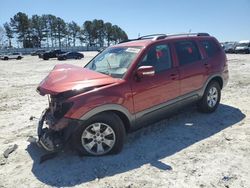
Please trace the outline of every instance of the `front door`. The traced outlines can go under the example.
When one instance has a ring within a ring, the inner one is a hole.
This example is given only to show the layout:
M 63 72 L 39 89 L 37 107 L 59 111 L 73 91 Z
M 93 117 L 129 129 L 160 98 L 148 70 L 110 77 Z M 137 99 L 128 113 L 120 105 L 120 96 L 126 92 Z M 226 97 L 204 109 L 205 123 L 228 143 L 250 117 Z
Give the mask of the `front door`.
M 203 85 L 205 78 L 205 77 L 207 70 L 202 60 L 202 57 L 198 47 L 195 41 L 189 40 L 185 40 L 183 41 L 179 41 L 175 43 L 175 48 L 178 59 L 179 64 L 180 82 L 180 89 L 181 95 L 184 95 L 197 90 L 201 88 Z
M 139 64 L 138 67 L 143 66 L 153 66 L 155 70 L 155 75 L 151 77 L 144 77 L 139 80 L 133 79 L 131 86 L 133 95 L 134 105 L 134 110 L 136 114 L 137 119 L 145 115 L 160 109 L 160 108 L 164 107 L 164 104 L 172 99 L 176 98 L 180 94 L 179 89 L 179 75 L 177 69 L 173 67 L 171 55 L 170 48 L 168 44 L 161 44 L 155 45 L 150 47 L 146 52 L 143 59 Z

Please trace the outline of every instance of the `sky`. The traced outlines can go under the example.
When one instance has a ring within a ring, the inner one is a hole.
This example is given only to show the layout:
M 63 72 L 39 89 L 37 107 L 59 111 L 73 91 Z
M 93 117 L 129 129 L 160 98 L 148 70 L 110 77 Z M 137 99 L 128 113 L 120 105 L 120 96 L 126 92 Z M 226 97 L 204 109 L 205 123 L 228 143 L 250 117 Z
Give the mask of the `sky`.
M 154 0 L 148 1 L 144 0 L 105 0 L 45 0 L 0 0 L 0 24 L 1 26 L 18 12 L 24 12 L 30 17 L 35 14 L 41 15 L 44 14 L 52 14 L 62 18 L 67 22 L 74 21 L 82 26 L 85 20 L 101 19 L 106 22 L 110 22 L 119 26 L 127 33 L 129 38 L 136 38 L 136 37 L 149 34 L 164 33 L 168 34 L 188 32 L 206 32 L 214 36 L 221 42 L 229 41 L 250 40 L 250 0 Z

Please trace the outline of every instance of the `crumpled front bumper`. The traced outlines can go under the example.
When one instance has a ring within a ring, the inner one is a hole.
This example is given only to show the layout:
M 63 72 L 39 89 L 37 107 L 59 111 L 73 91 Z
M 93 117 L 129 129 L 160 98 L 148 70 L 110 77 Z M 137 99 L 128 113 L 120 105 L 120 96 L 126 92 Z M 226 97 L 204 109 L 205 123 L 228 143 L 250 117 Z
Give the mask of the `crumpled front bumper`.
M 57 151 L 62 149 L 64 145 L 64 142 L 63 131 L 56 131 L 48 127 L 44 127 L 45 123 L 45 121 L 49 113 L 49 109 L 45 109 L 47 110 L 44 110 L 39 120 L 37 130 L 38 138 L 38 142 L 37 140 L 38 145 L 42 147 L 46 150 L 50 152 Z

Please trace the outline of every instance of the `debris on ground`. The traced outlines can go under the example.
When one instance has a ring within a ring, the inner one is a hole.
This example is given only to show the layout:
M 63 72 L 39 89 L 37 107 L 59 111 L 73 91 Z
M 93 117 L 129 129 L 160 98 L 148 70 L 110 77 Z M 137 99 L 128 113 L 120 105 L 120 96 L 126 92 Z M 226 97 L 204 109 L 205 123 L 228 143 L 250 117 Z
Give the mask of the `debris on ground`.
M 35 119 L 40 119 L 34 116 L 30 116 L 29 120 L 31 121 Z
M 5 157 L 1 156 L 0 159 L 0 165 L 5 165 L 7 163 L 7 159 Z
M 18 146 L 19 145 L 15 144 L 14 145 L 9 147 L 9 148 L 5 150 L 3 155 L 4 155 L 5 158 L 8 158 L 9 154 L 10 154 L 18 148 Z

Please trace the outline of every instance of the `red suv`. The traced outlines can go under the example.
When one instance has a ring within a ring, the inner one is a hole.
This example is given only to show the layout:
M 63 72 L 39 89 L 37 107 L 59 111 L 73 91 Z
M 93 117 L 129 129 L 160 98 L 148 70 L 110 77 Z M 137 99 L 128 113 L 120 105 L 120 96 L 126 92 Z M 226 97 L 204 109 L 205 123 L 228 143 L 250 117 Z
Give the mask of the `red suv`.
M 57 65 L 39 85 L 37 91 L 42 95 L 48 95 L 49 101 L 49 107 L 43 112 L 38 125 L 39 144 L 48 151 L 56 151 L 62 149 L 64 145 L 70 141 L 81 153 L 89 155 L 101 155 L 121 152 L 126 133 L 163 118 L 170 112 L 187 104 L 196 103 L 200 111 L 209 113 L 215 111 L 220 102 L 221 90 L 228 82 L 228 71 L 227 60 L 224 52 L 217 40 L 206 33 L 189 34 L 177 35 L 149 35 L 133 40 L 126 41 L 106 49 L 93 58 L 84 68 L 66 64 Z

